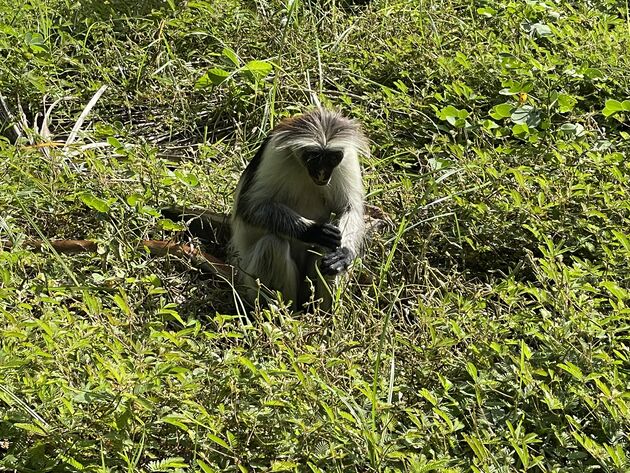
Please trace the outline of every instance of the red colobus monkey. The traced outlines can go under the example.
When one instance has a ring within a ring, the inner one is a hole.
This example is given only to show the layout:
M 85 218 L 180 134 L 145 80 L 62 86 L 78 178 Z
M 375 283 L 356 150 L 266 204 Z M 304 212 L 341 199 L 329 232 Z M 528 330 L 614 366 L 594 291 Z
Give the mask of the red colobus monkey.
M 368 142 L 357 122 L 346 118 L 338 113 L 319 108 L 313 111 L 282 121 L 273 129 L 243 173 L 237 187 L 231 222 L 232 237 L 230 242 L 233 263 L 240 269 L 241 283 L 247 287 L 247 298 L 251 301 L 256 297 L 260 283 L 270 289 L 279 291 L 299 309 L 310 300 L 312 286 L 315 290 L 314 299 L 323 299 L 322 306 L 328 308 L 332 302 L 327 285 L 319 276 L 318 272 L 329 281 L 346 270 L 359 253 L 364 235 L 364 197 L 359 156 L 369 154 Z

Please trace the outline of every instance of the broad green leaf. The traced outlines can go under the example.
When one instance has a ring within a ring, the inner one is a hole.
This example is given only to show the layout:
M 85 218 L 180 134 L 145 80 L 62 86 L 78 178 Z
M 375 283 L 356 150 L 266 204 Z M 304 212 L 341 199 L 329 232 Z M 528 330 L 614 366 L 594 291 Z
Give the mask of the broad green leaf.
M 630 236 L 623 233 L 617 230 L 612 229 L 612 232 L 620 243 L 621 243 L 628 252 L 630 252 Z
M 495 122 L 492 120 L 486 119 L 481 122 L 481 126 L 482 125 L 484 129 L 489 130 L 499 128 L 499 125 Z
M 516 136 L 529 133 L 529 128 L 527 124 L 525 123 L 518 123 L 520 124 L 515 124 L 512 128 L 512 133 Z
M 44 429 L 37 425 L 30 423 L 14 423 L 13 426 L 32 433 L 42 436 L 46 436 L 48 434 L 47 433 Z
M 164 417 L 160 419 L 160 422 L 164 422 L 177 427 L 184 431 L 188 431 L 191 429 L 186 424 L 191 422 L 183 416 L 178 414 L 174 415 L 169 415 Z
M 128 196 L 127 195 L 126 201 L 129 206 L 134 207 L 135 207 L 137 203 L 141 203 L 144 199 L 143 195 L 139 193 L 133 193 Z
M 45 41 L 43 35 L 39 33 L 35 33 L 27 32 L 24 37 L 25 44 L 26 43 L 30 45 L 41 45 L 45 44 Z
M 570 95 L 564 94 L 558 94 L 557 102 L 560 113 L 565 113 L 571 111 L 574 107 L 578 100 Z
M 442 108 L 438 114 L 438 118 L 442 120 L 448 120 L 448 118 L 457 118 L 458 116 L 459 110 L 450 104 L 449 106 Z
M 111 136 L 110 136 L 106 138 L 109 145 L 117 149 L 122 148 L 123 148 L 123 146 L 115 137 Z
M 605 77 L 601 70 L 596 68 L 588 68 L 583 71 L 584 76 L 590 79 L 600 79 Z
M 222 83 L 230 77 L 230 73 L 222 69 L 218 68 L 212 68 L 206 72 L 203 76 L 199 78 L 195 84 L 195 88 L 204 88 L 218 85 Z
M 116 294 L 113 298 L 113 299 L 116 304 L 123 312 L 126 316 L 131 316 L 132 312 L 125 299 L 122 294 Z
M 242 356 L 240 356 L 239 358 L 238 356 L 238 361 L 244 366 L 250 370 L 253 374 L 258 374 L 258 370 L 252 362 L 248 359 Z
M 600 286 L 606 289 L 614 296 L 618 299 L 622 301 L 627 300 L 629 292 L 625 289 L 619 286 L 615 283 L 611 281 L 605 281 L 600 283 Z
M 531 105 L 524 105 L 517 108 L 512 112 L 511 117 L 512 122 L 516 124 L 526 124 L 529 128 L 534 128 L 539 125 L 541 120 L 539 112 Z
M 263 79 L 267 76 L 272 72 L 273 68 L 272 64 L 266 61 L 252 60 L 247 63 L 244 67 L 244 72 L 254 81 L 259 81 Z
M 496 120 L 501 120 L 499 119 L 507 118 L 511 116 L 514 108 L 511 104 L 507 103 L 503 103 L 494 107 L 490 113 L 490 116 Z
M 568 135 L 579 137 L 584 135 L 585 131 L 583 125 L 579 124 L 569 123 L 565 123 L 558 129 Z
M 490 7 L 482 7 L 477 9 L 477 14 L 482 15 L 480 16 L 490 17 L 494 16 L 497 12 L 496 10 Z
M 618 100 L 610 99 L 605 102 L 605 106 L 602 112 L 604 116 L 609 116 L 614 114 L 618 112 L 626 111 L 624 104 Z M 628 102 L 630 101 L 625 101 Z M 629 107 L 630 109 L 630 104 Z
M 186 173 L 180 170 L 176 170 L 175 172 L 174 170 L 174 175 L 183 183 L 191 187 L 195 187 L 199 185 L 199 181 L 197 177 L 192 173 Z
M 303 354 L 299 356 L 298 356 L 296 360 L 297 362 L 302 363 L 309 364 L 313 363 L 319 359 L 319 358 L 314 355 L 310 354 Z
M 573 376 L 575 378 L 579 380 L 582 380 L 584 376 L 583 375 L 582 371 L 579 367 L 572 363 L 568 361 L 565 363 L 561 363 L 557 366 Z
M 168 219 L 161 219 L 157 222 L 159 227 L 163 230 L 168 231 L 183 231 L 187 228 L 185 226 L 179 223 L 173 222 L 172 220 Z
M 469 111 L 462 109 L 461 110 L 449 105 L 441 110 L 438 114 L 438 118 L 446 121 L 450 123 L 451 125 L 461 127 L 465 125 L 465 120 L 469 115 Z
M 552 35 L 552 32 L 549 26 L 545 24 L 541 23 L 536 23 L 534 26 L 535 31 L 538 36 L 543 37 Z
M 109 203 L 103 199 L 99 198 L 88 192 L 81 193 L 79 197 L 83 203 L 89 207 L 99 212 L 108 213 L 111 207 Z

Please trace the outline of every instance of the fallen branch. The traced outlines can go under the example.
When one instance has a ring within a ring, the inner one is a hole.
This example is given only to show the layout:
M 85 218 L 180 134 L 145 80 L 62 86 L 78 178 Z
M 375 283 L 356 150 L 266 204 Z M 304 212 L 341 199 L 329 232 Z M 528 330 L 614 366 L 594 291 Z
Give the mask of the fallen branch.
M 204 273 L 220 275 L 231 279 L 233 274 L 232 266 L 222 260 L 199 249 L 191 245 L 185 244 L 181 244 L 170 241 L 156 240 L 143 240 L 137 245 L 148 249 L 151 254 L 157 256 L 163 256 L 172 255 L 180 258 L 189 260 L 193 266 L 197 267 Z M 29 247 L 37 251 L 41 251 L 47 247 L 51 247 L 59 253 L 68 254 L 91 253 L 96 252 L 98 248 L 98 243 L 91 240 L 53 240 L 47 241 L 32 239 L 24 242 L 24 245 Z M 7 249 L 12 249 L 14 245 L 10 242 L 1 242 L 0 247 Z
M 189 261 L 194 266 L 206 274 L 213 274 L 232 279 L 234 272 L 234 268 L 223 260 L 192 245 L 162 240 L 141 240 L 137 245 L 149 250 L 150 254 L 157 256 L 163 256 L 172 255 Z M 162 210 L 164 216 L 178 220 L 185 220 L 189 231 L 197 236 L 206 235 L 205 241 L 214 242 L 217 251 L 221 251 L 227 244 L 230 232 L 229 221 L 229 215 L 221 214 L 205 210 L 186 210 L 179 208 L 171 208 Z M 98 242 L 91 240 L 46 240 L 30 239 L 25 241 L 24 245 L 38 251 L 51 247 L 59 253 L 66 254 L 93 253 L 98 250 Z M 388 218 L 378 207 L 367 207 L 365 216 L 368 235 L 382 228 L 390 223 Z M 0 248 L 11 249 L 15 246 L 10 242 L 0 242 Z

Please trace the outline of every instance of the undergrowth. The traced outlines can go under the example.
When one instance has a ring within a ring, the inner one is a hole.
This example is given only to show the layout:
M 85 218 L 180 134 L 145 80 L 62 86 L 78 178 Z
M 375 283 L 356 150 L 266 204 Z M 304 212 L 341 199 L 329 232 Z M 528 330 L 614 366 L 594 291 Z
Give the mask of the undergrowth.
M 630 127 L 630 20 L 627 1 L 343 1 L 107 1 L 31 0 L 19 3 L 0 0 L 0 128 L 0 361 L 0 471 L 35 472 L 193 471 L 426 472 L 627 472 L 630 468 L 630 309 Z M 136 243 L 143 239 L 170 239 L 180 227 L 159 215 L 160 208 L 175 205 L 229 212 L 236 180 L 265 135 L 279 120 L 312 106 L 313 97 L 363 122 L 373 154 L 363 162 L 368 204 L 381 208 L 390 225 L 371 236 L 367 251 L 339 292 L 335 313 L 297 314 L 280 307 L 243 317 L 230 281 L 207 277 L 182 260 L 152 257 Z M 96 239 L 97 254 L 58 254 L 47 246 L 35 253 L 28 240 Z

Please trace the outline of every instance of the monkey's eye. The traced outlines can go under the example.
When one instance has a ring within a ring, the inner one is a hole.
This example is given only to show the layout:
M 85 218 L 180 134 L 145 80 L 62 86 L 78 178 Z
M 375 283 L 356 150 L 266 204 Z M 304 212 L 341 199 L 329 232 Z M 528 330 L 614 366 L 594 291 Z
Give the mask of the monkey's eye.
M 322 151 L 316 150 L 307 150 L 302 153 L 303 160 L 306 162 L 312 162 L 313 160 L 317 160 L 320 158 L 321 152 Z
M 335 166 L 339 164 L 342 160 L 344 155 L 343 150 L 328 150 L 326 154 L 327 161 L 333 166 Z

